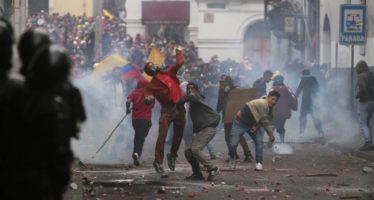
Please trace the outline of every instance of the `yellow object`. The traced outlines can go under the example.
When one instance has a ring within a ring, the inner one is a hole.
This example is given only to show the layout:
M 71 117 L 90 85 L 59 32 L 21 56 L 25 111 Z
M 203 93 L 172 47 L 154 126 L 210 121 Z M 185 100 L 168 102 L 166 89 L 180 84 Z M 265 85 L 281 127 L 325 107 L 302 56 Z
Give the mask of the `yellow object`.
M 114 18 L 112 14 L 106 9 L 103 9 L 103 12 L 104 16 L 108 17 L 110 21 L 111 20 Z
M 165 55 L 162 53 L 161 52 L 159 48 L 157 47 L 152 47 L 150 55 L 148 57 L 148 62 L 151 62 L 159 66 L 162 66 L 164 62 L 165 58 Z
M 127 59 L 117 54 L 113 54 L 107 57 L 99 63 L 96 66 L 93 72 L 94 74 L 98 75 L 102 75 L 107 72 L 110 71 L 111 71 L 116 67 L 122 67 L 127 64 L 129 63 Z
M 277 69 L 271 78 L 271 80 L 275 80 L 274 79 L 277 75 L 281 75 L 280 71 L 278 70 Z
M 145 79 L 150 82 L 151 81 L 153 77 L 152 77 L 148 75 L 144 72 L 142 73 L 144 74 L 142 74 Z

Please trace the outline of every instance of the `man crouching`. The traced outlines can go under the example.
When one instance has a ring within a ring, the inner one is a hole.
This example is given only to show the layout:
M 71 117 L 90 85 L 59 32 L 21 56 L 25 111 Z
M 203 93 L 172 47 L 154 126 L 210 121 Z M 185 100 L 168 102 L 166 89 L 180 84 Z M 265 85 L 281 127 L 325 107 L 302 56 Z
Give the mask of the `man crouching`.
M 183 96 L 176 104 L 177 107 L 183 106 L 185 102 L 189 102 L 190 114 L 192 120 L 193 128 L 193 133 L 192 142 L 190 146 L 186 148 L 185 152 L 185 156 L 187 160 L 191 165 L 193 173 L 192 175 L 185 178 L 191 180 L 204 180 L 204 176 L 201 172 L 199 163 L 206 167 L 208 172 L 208 176 L 207 180 L 211 181 L 217 173 L 218 169 L 216 166 L 213 166 L 209 159 L 202 151 L 205 146 L 212 140 L 216 133 L 216 128 L 220 121 L 220 117 L 218 113 L 204 102 L 204 96 L 199 93 L 198 86 L 194 83 L 191 82 L 187 84 L 187 95 Z

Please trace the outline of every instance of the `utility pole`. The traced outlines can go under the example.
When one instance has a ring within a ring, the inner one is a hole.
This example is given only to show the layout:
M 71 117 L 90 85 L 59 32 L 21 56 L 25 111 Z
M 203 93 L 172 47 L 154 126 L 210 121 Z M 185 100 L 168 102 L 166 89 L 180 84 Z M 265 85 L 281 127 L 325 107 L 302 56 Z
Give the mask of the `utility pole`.
M 28 15 L 27 12 L 28 5 L 28 1 L 18 0 L 13 0 L 12 3 L 12 12 L 11 21 L 13 25 L 15 32 L 16 37 L 20 35 L 25 29 L 25 23 Z
M 102 19 L 103 1 L 101 0 L 94 0 L 94 16 L 93 16 L 95 20 L 95 58 L 100 58 L 102 54 L 102 29 L 103 31 L 102 23 Z

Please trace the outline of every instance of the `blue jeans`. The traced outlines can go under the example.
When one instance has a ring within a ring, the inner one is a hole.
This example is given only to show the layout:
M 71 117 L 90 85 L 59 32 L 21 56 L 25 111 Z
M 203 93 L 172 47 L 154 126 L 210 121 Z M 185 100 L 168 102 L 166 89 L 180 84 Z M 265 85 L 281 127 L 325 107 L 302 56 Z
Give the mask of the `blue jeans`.
M 374 109 L 374 101 L 370 101 L 368 102 L 359 102 L 359 111 L 358 111 L 361 133 L 363 136 L 365 140 L 365 142 L 372 142 L 372 134 L 370 126 L 370 121 L 373 115 Z
M 260 127 L 255 133 L 253 133 L 249 132 L 249 128 L 237 119 L 234 119 L 232 128 L 230 136 L 229 153 L 231 159 L 234 159 L 236 155 L 236 150 L 239 142 L 242 135 L 247 132 L 249 134 L 255 145 L 255 152 L 256 162 L 262 162 L 263 158 L 263 141 L 264 131 L 261 131 Z

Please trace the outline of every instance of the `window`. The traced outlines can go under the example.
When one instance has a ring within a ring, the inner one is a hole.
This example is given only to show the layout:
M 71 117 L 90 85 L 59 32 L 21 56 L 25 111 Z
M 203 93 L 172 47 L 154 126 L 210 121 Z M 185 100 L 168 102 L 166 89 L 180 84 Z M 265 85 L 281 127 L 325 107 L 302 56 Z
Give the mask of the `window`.
M 212 9 L 225 9 L 226 8 L 226 4 L 224 3 L 207 3 L 207 8 Z

